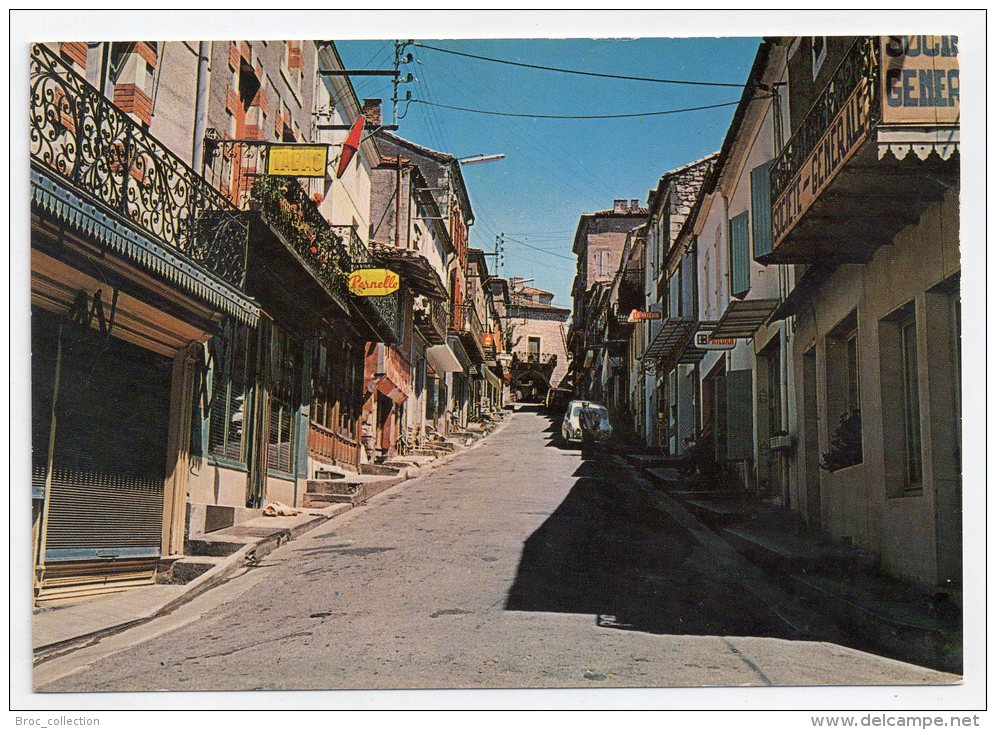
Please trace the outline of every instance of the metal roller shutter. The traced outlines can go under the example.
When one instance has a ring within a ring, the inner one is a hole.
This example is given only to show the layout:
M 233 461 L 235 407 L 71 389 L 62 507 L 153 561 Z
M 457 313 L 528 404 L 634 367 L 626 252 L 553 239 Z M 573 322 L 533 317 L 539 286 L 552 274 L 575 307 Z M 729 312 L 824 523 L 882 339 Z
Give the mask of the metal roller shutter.
M 44 538 L 46 577 L 41 589 L 65 593 L 77 585 L 108 584 L 116 573 L 128 574 L 128 580 L 150 580 L 160 551 L 171 375 L 171 360 L 95 330 L 64 326 L 51 487 Z M 35 458 L 43 489 L 47 451 L 47 429 L 43 429 L 43 405 L 51 404 L 53 377 L 47 380 L 42 374 L 48 359 L 41 354 L 51 346 L 41 343 L 52 334 L 42 325 L 33 331 L 38 357 L 33 394 L 38 400 Z

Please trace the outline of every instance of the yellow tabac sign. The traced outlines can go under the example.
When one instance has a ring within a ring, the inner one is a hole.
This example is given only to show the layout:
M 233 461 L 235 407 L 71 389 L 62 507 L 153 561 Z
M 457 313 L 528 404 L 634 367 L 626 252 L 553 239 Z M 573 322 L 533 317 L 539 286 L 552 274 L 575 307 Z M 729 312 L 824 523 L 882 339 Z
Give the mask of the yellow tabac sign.
M 397 291 L 400 285 L 398 273 L 385 269 L 360 269 L 352 271 L 348 278 L 348 288 L 352 294 L 360 296 L 385 296 Z
M 328 160 L 328 146 L 322 145 L 279 144 L 268 147 L 267 174 L 279 176 L 306 177 L 325 177 Z

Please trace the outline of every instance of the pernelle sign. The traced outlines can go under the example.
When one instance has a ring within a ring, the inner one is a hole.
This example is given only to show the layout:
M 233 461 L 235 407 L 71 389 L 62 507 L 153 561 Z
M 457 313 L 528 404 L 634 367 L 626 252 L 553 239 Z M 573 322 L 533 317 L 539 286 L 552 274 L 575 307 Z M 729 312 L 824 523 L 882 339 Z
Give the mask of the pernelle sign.
M 348 288 L 351 293 L 358 296 L 385 296 L 397 291 L 400 285 L 399 277 L 395 272 L 385 269 L 357 269 L 350 273 L 348 279 Z

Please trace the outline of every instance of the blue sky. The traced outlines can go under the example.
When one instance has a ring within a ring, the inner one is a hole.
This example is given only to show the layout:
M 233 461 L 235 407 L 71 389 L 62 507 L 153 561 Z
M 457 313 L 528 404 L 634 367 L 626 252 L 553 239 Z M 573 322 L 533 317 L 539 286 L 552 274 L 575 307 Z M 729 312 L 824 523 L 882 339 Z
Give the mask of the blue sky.
M 461 156 L 504 152 L 506 159 L 463 168 L 476 216 L 470 244 L 492 252 L 496 234 L 505 232 L 505 260 L 500 275 L 535 277 L 535 285 L 555 292 L 555 303 L 571 307 L 570 291 L 575 265 L 570 246 L 580 213 L 609 208 L 615 198 L 639 199 L 642 206 L 662 173 L 718 150 L 734 112 L 735 106 L 664 116 L 608 120 L 557 120 L 504 118 L 411 104 L 398 133 L 415 142 Z M 741 96 L 738 88 L 688 86 L 593 78 L 494 64 L 417 47 L 410 49 L 418 61 L 402 67 L 418 80 L 402 87 L 415 98 L 453 106 L 538 114 L 608 114 L 657 111 L 735 101 Z M 624 75 L 743 84 L 761 39 L 755 38 L 659 39 L 555 40 L 417 40 L 445 48 L 528 63 Z M 346 67 L 389 68 L 393 60 L 393 41 L 337 41 Z M 383 77 L 353 77 L 358 96 L 391 98 L 390 80 Z M 385 119 L 391 114 L 385 102 Z

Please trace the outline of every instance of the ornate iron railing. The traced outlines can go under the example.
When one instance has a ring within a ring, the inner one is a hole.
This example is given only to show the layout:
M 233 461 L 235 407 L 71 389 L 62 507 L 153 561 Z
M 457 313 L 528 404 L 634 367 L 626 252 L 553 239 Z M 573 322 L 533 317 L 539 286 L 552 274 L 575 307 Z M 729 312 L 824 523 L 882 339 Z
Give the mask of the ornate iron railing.
M 482 340 L 482 335 L 483 329 L 475 307 L 471 304 L 460 304 L 453 307 L 452 328 L 455 332 L 471 334 L 480 347 Z
M 513 365 L 522 363 L 546 365 L 556 365 L 559 356 L 555 353 L 541 353 L 529 352 L 527 353 L 513 353 Z
M 30 50 L 30 155 L 33 162 L 54 173 L 93 200 L 168 247 L 238 288 L 244 287 L 249 226 L 230 202 L 167 148 L 112 103 L 45 46 L 35 44 Z
M 422 295 L 416 300 L 414 309 L 415 325 L 424 332 L 433 331 L 439 340 L 445 340 L 447 329 L 447 323 L 449 318 L 448 303 L 431 299 Z
M 369 265 L 372 261 L 370 250 L 360 237 L 355 225 L 335 224 L 330 228 L 339 235 L 344 241 L 349 253 L 350 259 L 354 266 L 362 266 Z
M 374 312 L 379 319 L 389 328 L 395 340 L 400 340 L 403 327 L 400 308 L 400 301 L 399 292 L 384 296 L 362 297 L 354 297 L 355 302 Z M 370 267 L 375 267 L 377 264 L 369 247 L 363 242 L 358 233 L 356 226 L 344 224 L 337 224 L 330 227 L 344 240 L 348 255 L 348 259 L 351 269 Z
M 352 265 L 345 242 L 332 228 L 319 210 L 316 204 L 295 178 L 278 177 L 263 175 L 255 178 L 251 192 L 251 205 L 258 208 L 267 224 L 284 238 L 304 260 L 331 292 L 333 297 L 345 308 L 348 294 L 346 277 Z
M 880 90 L 880 50 L 878 37 L 860 37 L 852 44 L 826 86 L 796 131 L 785 145 L 772 165 L 770 173 L 771 199 L 776 201 L 812 152 L 853 91 L 862 83 L 867 83 L 871 117 L 874 122 L 881 115 Z

